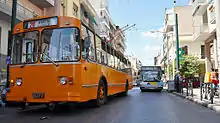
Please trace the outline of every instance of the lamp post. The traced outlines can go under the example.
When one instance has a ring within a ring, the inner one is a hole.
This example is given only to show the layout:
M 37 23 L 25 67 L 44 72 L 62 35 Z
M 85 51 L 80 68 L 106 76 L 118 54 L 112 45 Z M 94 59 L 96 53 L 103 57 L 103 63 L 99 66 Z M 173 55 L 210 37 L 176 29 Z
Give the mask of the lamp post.
M 11 31 L 9 37 L 8 44 L 7 59 L 6 58 L 7 62 L 7 85 L 5 86 L 9 87 L 9 77 L 10 73 L 9 69 L 9 65 L 11 58 L 11 49 L 12 51 L 11 47 L 12 49 L 13 35 L 13 31 L 15 24 L 16 20 L 16 16 L 17 4 L 17 0 L 13 0 L 12 8 L 11 23 Z
M 175 26 L 176 38 L 176 65 L 177 69 L 176 67 L 177 75 L 180 76 L 179 73 L 180 68 L 179 57 L 179 37 L 178 22 L 178 14 L 174 11 L 175 22 Z M 177 92 L 180 92 L 182 89 L 182 87 L 180 83 L 179 79 L 177 79 L 177 88 L 178 86 Z M 174 8 L 176 5 L 176 0 L 174 0 L 173 2 L 174 4 Z M 174 9 L 175 11 L 175 8 Z

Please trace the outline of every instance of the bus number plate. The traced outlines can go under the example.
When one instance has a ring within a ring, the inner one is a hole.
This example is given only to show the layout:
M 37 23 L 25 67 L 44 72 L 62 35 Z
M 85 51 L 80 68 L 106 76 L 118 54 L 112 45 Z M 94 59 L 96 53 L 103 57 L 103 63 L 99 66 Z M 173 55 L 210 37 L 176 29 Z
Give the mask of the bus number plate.
M 35 99 L 43 99 L 45 95 L 44 93 L 32 93 L 32 97 Z

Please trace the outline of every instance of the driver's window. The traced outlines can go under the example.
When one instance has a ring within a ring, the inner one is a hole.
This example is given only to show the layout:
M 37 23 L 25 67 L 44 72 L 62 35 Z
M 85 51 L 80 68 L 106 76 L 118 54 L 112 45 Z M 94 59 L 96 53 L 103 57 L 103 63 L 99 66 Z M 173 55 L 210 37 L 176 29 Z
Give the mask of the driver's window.
M 30 40 L 24 40 L 23 42 L 23 46 L 22 53 L 23 55 L 22 59 L 22 63 L 30 63 L 34 61 L 33 59 L 34 57 L 33 56 L 33 52 L 34 48 L 33 50 L 34 41 Z
M 83 42 L 82 57 L 85 58 L 86 58 L 88 54 L 88 58 L 93 61 L 95 61 L 95 52 L 94 37 L 94 33 L 92 32 L 86 27 L 82 25 L 82 44 Z

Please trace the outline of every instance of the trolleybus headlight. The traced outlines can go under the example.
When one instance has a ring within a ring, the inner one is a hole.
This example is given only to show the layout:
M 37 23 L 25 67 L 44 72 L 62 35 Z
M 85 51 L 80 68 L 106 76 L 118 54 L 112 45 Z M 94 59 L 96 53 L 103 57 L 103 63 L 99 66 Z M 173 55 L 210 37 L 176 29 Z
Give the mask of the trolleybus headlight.
M 67 78 L 65 77 L 61 77 L 60 80 L 60 84 L 65 85 L 67 82 Z
M 17 79 L 16 84 L 16 85 L 21 86 L 22 82 L 22 79 Z

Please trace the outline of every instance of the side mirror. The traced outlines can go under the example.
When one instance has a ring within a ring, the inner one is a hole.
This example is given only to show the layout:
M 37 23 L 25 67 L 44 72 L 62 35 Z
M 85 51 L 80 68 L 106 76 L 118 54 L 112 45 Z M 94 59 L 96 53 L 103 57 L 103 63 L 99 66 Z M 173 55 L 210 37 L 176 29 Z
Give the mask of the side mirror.
M 162 70 L 162 74 L 165 74 L 164 70 Z

